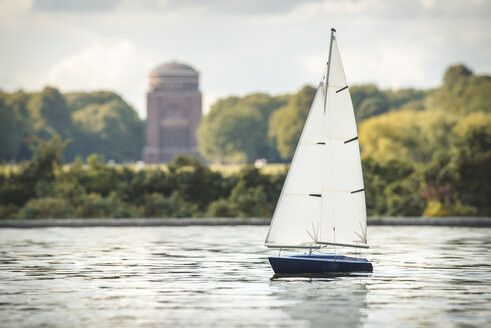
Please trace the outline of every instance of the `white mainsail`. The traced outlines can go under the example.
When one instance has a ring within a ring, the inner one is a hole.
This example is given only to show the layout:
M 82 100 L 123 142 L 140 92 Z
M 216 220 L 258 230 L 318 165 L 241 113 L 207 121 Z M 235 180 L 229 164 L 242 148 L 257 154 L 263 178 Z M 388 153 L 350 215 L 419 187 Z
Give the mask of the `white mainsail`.
M 365 199 L 356 124 L 353 108 L 335 35 L 332 35 L 330 58 L 327 72 L 318 88 L 298 144 L 270 226 L 266 241 L 267 247 L 304 247 L 315 248 L 327 244 L 361 247 L 367 247 Z M 324 80 L 327 75 L 327 100 Z

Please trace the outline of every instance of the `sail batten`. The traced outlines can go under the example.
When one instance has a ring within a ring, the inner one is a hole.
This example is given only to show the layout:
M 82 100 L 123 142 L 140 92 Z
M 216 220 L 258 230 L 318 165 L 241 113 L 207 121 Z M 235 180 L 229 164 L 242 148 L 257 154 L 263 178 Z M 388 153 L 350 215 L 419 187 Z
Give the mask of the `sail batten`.
M 332 35 L 329 59 L 326 73 L 321 80 L 290 166 L 270 227 L 266 240 L 266 245 L 284 245 L 302 247 L 306 245 L 335 245 L 353 247 L 367 247 L 366 218 L 365 197 L 356 123 L 348 85 L 344 72 L 336 37 Z
M 350 139 L 343 142 L 346 144 L 350 142 L 354 141 L 358 139 L 358 136 L 355 137 Z
M 348 88 L 348 86 L 346 86 L 336 91 L 336 93 L 338 93 Z

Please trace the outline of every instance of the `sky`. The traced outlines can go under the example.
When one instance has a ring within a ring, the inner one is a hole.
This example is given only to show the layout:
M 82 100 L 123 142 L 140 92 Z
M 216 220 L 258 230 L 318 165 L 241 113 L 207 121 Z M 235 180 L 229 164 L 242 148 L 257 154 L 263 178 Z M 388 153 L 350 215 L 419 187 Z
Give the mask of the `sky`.
M 146 93 L 148 89 L 148 74 L 153 67 L 169 61 L 179 61 L 190 65 L 200 72 L 200 88 L 203 94 L 203 109 L 205 113 L 217 99 L 235 95 L 241 96 L 255 92 L 282 94 L 294 92 L 306 84 L 316 85 L 321 77 L 323 66 L 327 60 L 331 27 L 337 28 L 337 38 L 348 82 L 352 84 L 374 83 L 381 88 L 433 88 L 440 84 L 445 70 L 449 65 L 463 63 L 477 74 L 491 74 L 491 1 L 487 0 L 318 0 L 106 0 L 0 0 L 0 89 L 10 92 L 19 89 L 35 92 L 50 84 L 64 92 L 77 91 L 112 90 L 118 93 L 137 110 L 141 118 L 146 118 Z

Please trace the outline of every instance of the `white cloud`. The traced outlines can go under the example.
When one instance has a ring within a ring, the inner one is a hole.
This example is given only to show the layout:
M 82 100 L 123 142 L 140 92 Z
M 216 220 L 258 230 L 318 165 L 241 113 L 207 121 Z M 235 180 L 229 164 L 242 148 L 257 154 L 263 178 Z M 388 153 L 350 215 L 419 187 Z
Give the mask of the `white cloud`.
M 438 86 L 446 66 L 462 62 L 479 74 L 490 72 L 491 52 L 488 48 L 491 41 L 491 1 L 479 0 L 450 0 L 388 1 L 376 0 L 278 1 L 266 4 L 260 0 L 231 2 L 224 0 L 211 0 L 206 2 L 195 0 L 121 0 L 114 9 L 101 11 L 31 10 L 32 0 L 0 0 L 0 40 L 3 46 L 0 50 L 0 88 L 10 90 L 21 87 L 40 88 L 48 82 L 66 91 L 75 90 L 111 89 L 119 93 L 137 108 L 141 116 L 145 116 L 145 95 L 148 83 L 148 72 L 154 65 L 174 59 L 190 64 L 201 72 L 201 87 L 204 97 L 204 112 L 217 98 L 260 91 L 276 94 L 295 91 L 306 83 L 314 84 L 318 82 L 328 53 L 330 27 L 338 28 L 338 38 L 349 84 L 375 83 L 382 87 L 408 87 L 425 88 Z
M 103 89 L 114 90 L 124 96 L 126 100 L 137 108 L 140 116 L 144 116 L 146 84 L 146 75 L 150 67 L 151 59 L 147 56 L 136 49 L 133 43 L 127 40 L 122 40 L 112 44 L 107 44 L 97 43 L 87 47 L 80 52 L 66 57 L 50 68 L 47 77 L 47 83 L 63 88 L 64 91 L 73 90 L 88 90 Z
M 0 0 L 0 20 L 3 27 L 8 26 L 13 26 L 18 25 L 18 21 L 20 17 L 25 15 L 28 12 L 32 5 L 32 0 Z

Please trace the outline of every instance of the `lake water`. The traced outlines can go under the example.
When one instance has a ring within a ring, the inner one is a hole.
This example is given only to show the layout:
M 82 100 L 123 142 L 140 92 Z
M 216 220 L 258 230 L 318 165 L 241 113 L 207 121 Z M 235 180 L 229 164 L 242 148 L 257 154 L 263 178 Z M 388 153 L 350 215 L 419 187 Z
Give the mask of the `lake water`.
M 204 227 L 204 226 L 182 227 L 0 229 L 0 326 L 7 327 L 136 327 L 437 327 L 491 326 L 491 229 L 480 228 L 412 227 L 369 227 L 370 249 L 363 253 L 374 265 L 374 274 L 326 278 L 289 278 L 275 279 L 266 257 L 278 253 L 263 247 L 267 226 Z

